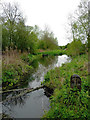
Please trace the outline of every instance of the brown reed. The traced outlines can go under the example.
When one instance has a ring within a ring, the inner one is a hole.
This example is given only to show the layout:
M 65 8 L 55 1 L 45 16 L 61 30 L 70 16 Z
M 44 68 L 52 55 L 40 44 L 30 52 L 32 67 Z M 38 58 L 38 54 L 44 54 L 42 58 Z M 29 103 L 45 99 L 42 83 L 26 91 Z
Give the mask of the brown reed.
M 22 54 L 27 54 L 27 52 L 25 52 L 21 53 L 21 50 L 18 51 L 16 46 L 16 49 L 13 49 L 11 46 L 9 50 L 7 46 L 5 51 L 3 51 L 2 57 L 3 63 L 7 65 L 10 64 L 16 64 L 17 63 L 18 64 L 22 61 L 20 57 Z

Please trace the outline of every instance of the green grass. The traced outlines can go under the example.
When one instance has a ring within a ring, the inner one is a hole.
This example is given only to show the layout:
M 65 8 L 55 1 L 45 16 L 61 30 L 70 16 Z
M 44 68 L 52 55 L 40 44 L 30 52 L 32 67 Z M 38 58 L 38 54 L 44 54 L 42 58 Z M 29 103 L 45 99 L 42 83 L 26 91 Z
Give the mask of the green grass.
M 39 52 L 36 54 L 48 55 L 61 55 L 66 54 L 65 50 L 51 50 L 49 51 Z
M 71 59 L 73 60 L 69 63 L 64 64 L 60 67 L 56 67 L 55 69 L 49 71 L 45 76 L 45 81 L 42 83 L 47 86 L 54 89 L 54 92 L 50 99 L 51 107 L 49 111 L 44 114 L 43 118 L 57 118 L 61 119 L 66 118 L 72 118 L 70 119 L 76 118 L 81 119 L 90 117 L 89 116 L 87 107 L 88 105 L 88 57 L 85 53 L 84 55 L 81 55 Z M 81 88 L 82 86 L 81 92 L 73 92 L 71 88 L 70 87 L 70 76 L 74 74 L 78 74 L 81 78 L 82 83 Z
M 27 55 L 25 54 L 21 56 L 21 59 L 29 64 L 30 64 L 35 60 L 41 57 L 41 55 L 37 55 L 29 54 Z
M 26 53 L 23 53 L 19 55 L 17 54 L 16 56 L 16 53 L 13 57 L 13 55 L 7 57 L 10 59 L 8 59 L 8 63 L 7 64 L 7 59 L 4 59 L 2 65 L 2 83 L 1 82 L 0 84 L 2 84 L 2 85 L 3 90 L 7 89 L 11 89 L 15 87 L 16 86 L 20 86 L 18 85 L 23 83 L 21 83 L 22 81 L 25 82 L 27 81 L 24 81 L 24 77 L 28 75 L 30 74 L 28 73 L 32 73 L 30 72 L 34 70 L 32 69 L 34 69 L 32 65 L 31 65 L 33 61 L 41 57 L 43 55 L 34 55 Z M 5 58 L 7 58 L 6 55 Z
M 19 58 L 19 62 L 11 64 L 4 64 L 3 62 L 2 69 L 2 86 L 3 90 L 8 89 L 10 89 L 16 86 L 17 85 L 18 87 L 18 84 L 22 81 L 24 76 L 29 73 L 32 69 L 32 66 L 30 66 L 21 60 Z

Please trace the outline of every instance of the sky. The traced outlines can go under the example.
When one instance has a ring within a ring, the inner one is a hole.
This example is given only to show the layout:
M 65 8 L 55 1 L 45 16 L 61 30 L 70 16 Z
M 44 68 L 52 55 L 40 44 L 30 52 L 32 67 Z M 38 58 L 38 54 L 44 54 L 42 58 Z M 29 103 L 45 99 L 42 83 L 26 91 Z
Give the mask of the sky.
M 3 2 L 6 1 L 4 2 L 18 3 L 20 7 L 20 9 L 23 13 L 23 14 L 26 19 L 26 25 L 32 26 L 37 25 L 43 30 L 45 29 L 45 25 L 46 27 L 47 25 L 54 34 L 56 38 L 57 36 L 58 44 L 62 46 L 62 45 L 66 45 L 67 43 L 71 41 L 72 40 L 68 40 L 66 34 L 67 30 L 66 26 L 68 23 L 68 18 L 69 14 L 73 14 L 73 13 L 77 8 L 78 4 L 79 6 L 80 0 L 2 0 Z

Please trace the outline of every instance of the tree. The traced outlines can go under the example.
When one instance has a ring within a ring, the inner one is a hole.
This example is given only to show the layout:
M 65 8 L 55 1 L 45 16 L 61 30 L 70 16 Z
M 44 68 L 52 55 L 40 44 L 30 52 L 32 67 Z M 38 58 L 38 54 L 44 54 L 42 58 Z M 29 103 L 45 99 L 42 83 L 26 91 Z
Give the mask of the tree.
M 15 28 L 15 24 L 19 22 L 20 19 L 22 19 L 21 15 L 17 7 L 17 5 L 11 5 L 9 2 L 8 4 L 4 3 L 5 4 L 1 4 L 3 9 L 2 8 L 3 11 L 1 15 L 0 14 L 1 18 L 1 23 L 4 29 L 6 29 L 6 32 L 7 30 L 9 35 L 8 38 L 10 45 L 13 39 L 13 35 Z
M 71 42 L 71 43 L 68 47 L 69 51 L 69 54 L 76 55 L 80 54 L 85 53 L 85 50 L 87 46 L 88 40 L 88 0 L 81 0 L 80 5 L 79 5 L 77 10 L 75 11 L 75 15 L 69 18 L 71 18 L 70 22 L 71 24 L 71 29 L 73 38 L 73 42 Z
M 54 33 L 49 31 L 50 30 L 46 27 L 44 31 L 42 33 L 41 40 L 39 42 L 39 48 L 46 50 L 47 49 L 57 49 L 58 47 L 58 43 L 57 38 L 54 37 Z
M 79 40 L 77 41 L 72 41 L 68 46 L 68 51 L 69 55 L 74 56 L 78 55 L 86 53 L 85 52 L 85 44 L 81 44 L 83 43 Z
M 33 31 L 29 34 L 28 39 L 28 44 L 29 52 L 31 53 L 35 53 L 37 48 L 37 43 L 38 39 L 37 34 L 36 35 Z
M 16 31 L 14 33 L 13 42 L 16 47 L 17 45 L 18 50 L 19 49 L 23 52 L 25 50 L 27 50 L 28 46 L 29 33 L 30 32 L 26 30 L 26 27 L 23 20 L 19 21 L 19 22 L 16 26 Z
M 75 14 L 76 15 L 72 16 L 71 23 L 71 29 L 73 36 L 73 40 L 81 40 L 83 42 L 87 42 L 88 30 L 88 0 L 81 0 L 80 5 L 79 4 L 77 11 L 76 9 Z
M 16 45 L 17 47 L 17 48 L 22 50 L 23 52 L 23 49 L 27 47 L 26 40 L 27 42 L 27 37 L 25 36 L 29 34 L 28 33 L 25 26 L 25 21 L 23 17 L 21 11 L 20 13 L 19 6 L 17 4 L 13 4 L 13 6 L 11 3 L 7 3 L 7 4 L 5 3 L 0 4 L 2 5 L 2 11 L 3 9 L 1 16 L 0 14 L 1 18 L 0 16 L 2 27 L 2 48 L 4 51 L 7 46 L 9 49 L 13 42 L 13 47 L 14 49 Z

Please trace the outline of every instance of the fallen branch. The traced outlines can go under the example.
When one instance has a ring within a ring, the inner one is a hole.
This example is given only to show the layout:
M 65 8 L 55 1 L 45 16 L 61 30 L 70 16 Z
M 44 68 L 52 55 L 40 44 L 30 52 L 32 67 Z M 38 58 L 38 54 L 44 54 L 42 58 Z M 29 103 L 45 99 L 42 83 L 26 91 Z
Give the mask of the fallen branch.
M 0 91 L 0 94 L 12 92 L 25 90 L 29 89 L 29 90 L 34 88 L 23 88 L 21 89 L 13 89 L 5 91 Z
M 17 95 L 12 97 L 7 98 L 2 102 L 5 102 L 9 100 L 15 99 L 26 94 L 26 93 L 30 93 L 31 92 L 39 89 L 44 87 L 45 86 L 42 86 L 38 87 L 32 89 L 28 89 L 30 88 L 24 89 L 26 90 Z M 13 90 L 14 91 L 17 89 Z M 20 90 L 19 88 L 18 90 Z

